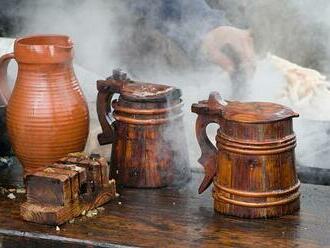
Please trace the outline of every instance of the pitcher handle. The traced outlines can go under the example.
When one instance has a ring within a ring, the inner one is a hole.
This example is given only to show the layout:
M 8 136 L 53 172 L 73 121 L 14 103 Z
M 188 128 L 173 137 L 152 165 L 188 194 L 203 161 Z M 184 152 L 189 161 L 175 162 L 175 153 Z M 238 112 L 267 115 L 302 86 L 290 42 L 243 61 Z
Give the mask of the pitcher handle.
M 114 139 L 114 135 L 113 124 L 109 119 L 108 113 L 111 113 L 111 103 L 114 93 L 120 93 L 121 87 L 122 86 L 119 81 L 111 80 L 98 80 L 97 83 L 97 88 L 98 92 L 97 99 L 97 112 L 99 121 L 102 129 L 102 133 L 98 134 L 98 140 L 100 145 L 104 145 L 113 143 Z
M 219 120 L 224 106 L 220 104 L 217 98 L 221 98 L 218 92 L 211 92 L 210 96 L 208 101 L 203 101 L 192 105 L 192 111 L 198 114 L 195 127 L 196 135 L 201 151 L 201 156 L 198 161 L 204 168 L 205 172 L 204 178 L 198 190 L 199 194 L 203 193 L 209 186 L 212 182 L 214 177 L 216 174 L 217 167 L 216 162 L 217 158 L 218 150 L 212 143 L 208 138 L 206 130 L 207 126 L 211 123 L 215 123 L 220 125 Z
M 8 101 L 10 97 L 10 91 L 7 80 L 7 73 L 8 65 L 11 59 L 14 59 L 14 53 L 10 53 L 6 54 L 1 57 L 0 58 L 0 103 L 6 105 L 8 104 Z M 1 103 L 1 100 L 2 101 L 4 102 Z

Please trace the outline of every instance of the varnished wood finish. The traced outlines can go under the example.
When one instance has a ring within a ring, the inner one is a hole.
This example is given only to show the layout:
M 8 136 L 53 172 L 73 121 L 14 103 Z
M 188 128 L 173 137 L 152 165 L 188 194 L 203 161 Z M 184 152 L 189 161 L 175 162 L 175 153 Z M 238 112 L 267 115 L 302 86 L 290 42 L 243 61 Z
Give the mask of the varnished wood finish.
M 60 226 L 61 231 L 56 231 L 54 227 L 26 222 L 19 217 L 19 204 L 24 201 L 23 195 L 17 195 L 18 199 L 10 200 L 5 196 L 0 196 L 0 234 L 2 247 L 48 247 L 125 247 L 129 246 L 148 247 L 260 247 L 275 247 L 279 248 L 296 247 L 330 247 L 330 222 L 329 211 L 330 187 L 303 184 L 300 190 L 302 195 L 301 202 L 301 211 L 294 214 L 274 219 L 245 219 L 221 215 L 214 212 L 210 189 L 198 196 L 197 190 L 200 182 L 203 178 L 203 174 L 194 174 L 192 181 L 184 187 L 178 189 L 168 188 L 149 190 L 124 188 L 119 191 L 120 197 L 104 205 L 105 210 L 93 218 L 83 217 L 77 218 L 73 224 L 68 223 Z
M 63 158 L 57 163 L 51 165 L 44 169 L 26 175 L 27 201 L 21 205 L 21 209 L 20 213 L 24 220 L 43 224 L 54 225 L 60 225 L 77 216 L 81 215 L 83 211 L 87 211 L 93 209 L 102 205 L 110 200 L 115 198 L 116 190 L 115 180 L 109 181 L 109 166 L 105 159 L 98 156 L 89 157 L 81 154 L 71 154 Z
M 27 197 L 30 202 L 35 202 L 45 204 L 62 206 L 69 203 L 73 200 L 72 194 L 71 187 L 76 184 L 78 176 L 76 172 L 69 170 L 71 175 L 68 175 L 68 173 L 64 173 L 56 168 L 52 168 L 52 173 L 47 171 L 48 167 L 44 170 L 35 172 L 26 176 L 27 192 Z M 78 190 L 75 186 L 77 194 L 78 194 Z
M 53 162 L 69 153 L 83 150 L 88 136 L 89 118 L 87 106 L 75 75 L 72 62 L 73 56 L 73 45 L 69 37 L 58 35 L 46 35 L 44 36 L 30 36 L 17 39 L 14 46 L 14 53 L 5 55 L 0 60 L 0 98 L 8 100 L 7 115 L 7 124 L 9 137 L 14 151 L 24 167 L 26 174 Z M 18 74 L 13 92 L 10 98 L 6 79 L 6 74 L 8 62 L 13 57 L 18 64 Z
M 70 202 L 62 206 L 56 205 L 43 205 L 39 203 L 33 202 L 26 202 L 22 204 L 20 210 L 22 218 L 27 221 L 50 225 L 60 225 L 67 222 L 75 217 L 80 216 L 84 211 L 86 212 L 89 210 L 94 209 L 101 206 L 111 200 L 115 198 L 115 181 L 111 181 L 108 186 L 99 191 L 93 195 L 93 200 L 84 201 L 83 199 L 78 199 L 80 200 Z
M 223 118 L 227 120 L 240 122 L 247 123 L 267 123 L 281 120 L 294 117 L 298 117 L 299 115 L 288 108 L 284 106 L 277 104 L 266 102 L 251 102 L 247 103 L 235 101 L 232 102 L 228 101 L 227 104 L 228 104 L 225 108 L 226 111 L 223 111 Z
M 116 179 L 118 183 L 127 187 L 150 188 L 156 188 L 186 182 L 190 176 L 188 156 L 183 124 L 182 119 L 183 118 L 181 94 L 179 90 L 171 86 L 129 81 L 114 77 L 105 81 L 100 80 L 96 83 L 99 91 L 98 96 L 98 113 L 103 132 L 98 136 L 100 144 L 104 144 L 113 143 L 111 157 L 111 177 Z M 114 93 L 119 93 L 119 99 L 111 101 Z M 115 120 L 113 123 L 108 123 L 110 113 Z
M 213 180 L 214 186 L 213 196 L 215 210 L 224 214 L 250 218 L 259 218 L 276 217 L 292 213 L 299 209 L 299 181 L 296 174 L 294 149 L 296 145 L 296 139 L 292 125 L 292 118 L 299 116 L 291 110 L 283 106 L 271 103 L 255 102 L 250 103 L 230 102 L 222 101 L 218 93 L 212 93 L 208 101 L 202 101 L 192 106 L 192 111 L 199 115 L 196 124 L 196 135 L 202 151 L 202 156 L 199 161 L 205 168 L 205 177 L 199 189 L 200 194 Z M 216 138 L 217 150 L 210 142 L 206 134 L 206 126 L 212 122 L 220 125 Z

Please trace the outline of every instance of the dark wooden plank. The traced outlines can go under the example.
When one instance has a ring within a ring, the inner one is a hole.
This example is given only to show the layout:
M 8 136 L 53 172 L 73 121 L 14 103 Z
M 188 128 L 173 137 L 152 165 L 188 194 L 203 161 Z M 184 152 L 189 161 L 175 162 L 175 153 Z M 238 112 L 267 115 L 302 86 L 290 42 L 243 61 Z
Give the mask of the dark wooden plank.
M 94 218 L 83 217 L 79 218 L 72 224 L 63 224 L 60 231 L 56 231 L 54 227 L 25 222 L 20 219 L 19 212 L 19 204 L 24 200 L 21 196 L 14 200 L 10 200 L 5 197 L 0 197 L 0 234 L 7 243 L 2 247 L 53 247 L 61 245 L 65 247 L 102 247 L 131 246 L 154 247 L 295 247 L 330 247 L 330 186 L 302 185 L 301 211 L 294 215 L 273 219 L 246 220 L 234 217 L 227 217 L 214 213 L 210 189 L 202 195 L 197 194 L 198 186 L 203 176 L 195 173 L 192 181 L 183 188 L 179 189 L 156 189 L 152 190 L 136 189 L 120 189 L 121 196 L 114 201 L 105 205 L 105 209 Z M 15 239 L 15 246 L 11 244 Z

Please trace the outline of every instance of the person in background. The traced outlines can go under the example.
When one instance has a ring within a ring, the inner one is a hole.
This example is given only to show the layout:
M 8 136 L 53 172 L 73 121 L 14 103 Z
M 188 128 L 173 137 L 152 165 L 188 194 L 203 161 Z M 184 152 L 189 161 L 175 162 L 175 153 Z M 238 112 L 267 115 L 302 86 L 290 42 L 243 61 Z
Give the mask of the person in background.
M 141 20 L 147 28 L 158 30 L 163 35 L 169 38 L 193 60 L 200 57 L 201 54 L 210 61 L 218 65 L 230 74 L 235 73 L 236 64 L 238 59 L 246 72 L 251 76 L 255 69 L 255 56 L 253 44 L 253 40 L 249 31 L 233 27 L 226 19 L 224 11 L 212 9 L 209 6 L 204 0 L 141 0 L 137 1 L 133 0 L 127 0 L 129 10 Z M 227 53 L 224 48 L 230 46 L 237 59 Z

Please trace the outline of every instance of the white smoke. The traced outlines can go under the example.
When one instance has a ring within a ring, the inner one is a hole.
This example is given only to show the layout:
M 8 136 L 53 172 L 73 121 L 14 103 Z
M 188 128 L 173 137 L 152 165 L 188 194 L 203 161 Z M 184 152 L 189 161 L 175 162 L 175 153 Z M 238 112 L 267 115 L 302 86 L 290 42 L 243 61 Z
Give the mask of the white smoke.
M 110 74 L 113 68 L 121 67 L 133 73 L 132 78 L 152 82 L 174 85 L 182 89 L 185 106 L 185 123 L 192 166 L 198 166 L 196 161 L 200 154 L 195 135 L 194 127 L 196 116 L 190 112 L 191 103 L 207 99 L 209 92 L 216 90 L 220 92 L 224 98 L 229 98 L 231 94 L 231 86 L 227 75 L 219 67 L 212 65 L 204 65 L 199 70 L 186 68 L 175 70 L 170 70 L 159 60 L 166 60 L 166 54 L 161 54 L 153 58 L 141 58 L 141 67 L 139 61 L 141 53 L 136 52 L 134 57 L 127 56 L 128 52 L 122 50 L 122 40 L 131 45 L 126 47 L 127 51 L 135 50 L 134 44 L 142 43 L 146 40 L 131 40 L 127 42 L 135 28 L 133 19 L 125 9 L 121 1 L 93 1 L 38 0 L 34 1 L 23 1 L 20 14 L 24 19 L 24 25 L 23 30 L 19 35 L 42 33 L 59 33 L 69 35 L 75 43 L 76 57 L 75 61 L 80 67 L 76 67 L 77 74 L 88 100 L 92 116 L 91 140 L 96 142 L 96 135 L 99 129 L 95 109 L 95 99 L 96 95 L 95 80 L 104 78 Z M 329 71 L 329 52 L 328 48 L 330 20 L 328 16 L 330 2 L 325 0 L 316 1 L 300 0 L 290 1 L 282 0 L 270 1 L 258 0 L 254 1 L 246 1 L 246 17 L 255 36 L 256 47 L 260 55 L 269 51 L 304 66 L 313 66 L 325 72 Z M 283 75 L 273 70 L 272 66 L 261 57 L 255 77 L 249 84 L 246 98 L 255 101 L 261 100 L 274 101 L 284 82 Z M 318 133 L 317 139 L 311 138 L 305 139 L 306 128 L 302 125 L 297 131 L 298 135 L 298 157 L 311 148 L 311 144 L 325 144 L 327 139 L 327 124 Z M 210 133 L 211 138 L 216 135 L 214 126 Z M 162 46 L 156 47 L 155 51 L 162 50 Z M 178 65 L 186 62 L 179 59 Z M 308 166 L 316 164 L 308 161 Z M 95 144 L 90 144 L 92 151 Z M 131 63 L 132 59 L 137 63 Z M 127 65 L 133 65 L 134 69 Z
M 91 130 L 87 151 L 94 151 L 98 149 L 96 135 L 101 131 L 96 117 L 95 101 L 96 95 L 96 80 L 104 78 L 110 74 L 113 68 L 119 67 L 126 69 L 125 61 L 130 60 L 120 57 L 122 53 L 118 52 L 120 41 L 130 36 L 133 28 L 132 23 L 134 19 L 126 15 L 125 7 L 118 1 L 67 1 L 63 0 L 53 1 L 38 0 L 33 2 L 27 1 L 22 4 L 21 8 L 24 19 L 24 28 L 20 35 L 25 35 L 47 33 L 56 33 L 70 35 L 75 45 L 76 56 L 75 61 L 79 66 L 75 67 L 77 75 L 88 101 L 91 114 Z M 155 70 L 156 59 L 145 62 L 151 66 L 140 70 L 134 70 L 134 76 L 143 81 L 174 85 L 183 90 L 186 134 L 189 146 L 190 158 L 195 167 L 200 153 L 195 136 L 194 128 L 196 115 L 191 113 L 190 108 L 191 104 L 200 100 L 208 98 L 209 92 L 216 90 L 220 91 L 224 97 L 228 97 L 230 93 L 230 87 L 228 76 L 218 67 L 211 65 L 202 68 L 198 71 L 184 70 L 163 70 L 161 63 Z M 110 147 L 102 149 L 109 155 Z M 215 127 L 210 136 L 215 137 Z

